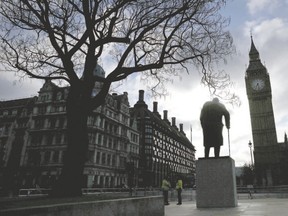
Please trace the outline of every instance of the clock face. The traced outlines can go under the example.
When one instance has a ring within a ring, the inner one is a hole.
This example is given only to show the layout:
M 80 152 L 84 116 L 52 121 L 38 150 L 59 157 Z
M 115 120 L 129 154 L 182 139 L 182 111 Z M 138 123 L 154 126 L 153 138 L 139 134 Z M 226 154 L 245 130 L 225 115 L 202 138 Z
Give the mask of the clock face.
M 251 83 L 252 88 L 257 91 L 259 91 L 263 89 L 265 85 L 265 84 L 264 80 L 260 79 L 254 79 Z

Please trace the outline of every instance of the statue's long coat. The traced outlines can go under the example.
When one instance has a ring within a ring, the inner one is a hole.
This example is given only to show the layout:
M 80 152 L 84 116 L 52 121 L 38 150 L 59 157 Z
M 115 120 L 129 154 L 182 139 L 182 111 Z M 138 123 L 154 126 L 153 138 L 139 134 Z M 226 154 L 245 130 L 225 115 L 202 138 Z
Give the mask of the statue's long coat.
M 204 104 L 202 109 L 201 112 L 200 118 L 201 124 L 203 130 L 204 142 L 204 146 L 207 147 L 215 147 L 223 145 L 223 138 L 222 134 L 223 126 L 222 119 L 223 115 L 225 117 L 225 121 L 226 127 L 230 128 L 230 117 L 229 113 L 223 104 L 220 103 L 215 101 L 209 101 Z

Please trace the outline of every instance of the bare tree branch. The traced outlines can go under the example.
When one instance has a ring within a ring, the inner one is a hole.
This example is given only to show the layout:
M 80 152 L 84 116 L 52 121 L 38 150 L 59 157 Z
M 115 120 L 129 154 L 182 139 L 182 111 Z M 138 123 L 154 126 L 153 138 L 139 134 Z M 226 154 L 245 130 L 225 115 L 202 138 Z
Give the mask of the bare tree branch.
M 0 0 L 0 62 L 7 71 L 13 71 L 18 74 L 38 79 L 63 80 L 69 83 L 69 92 L 66 103 L 67 119 L 67 149 L 61 175 L 52 191 L 56 196 L 76 196 L 81 195 L 82 177 L 88 145 L 87 118 L 95 109 L 103 104 L 113 82 L 120 81 L 135 73 L 139 73 L 153 84 L 152 91 L 155 95 L 166 94 L 165 83 L 184 72 L 189 73 L 190 68 L 196 68 L 202 75 L 202 83 L 208 86 L 213 94 L 217 94 L 219 90 L 226 89 L 230 84 L 229 75 L 213 70 L 219 61 L 224 61 L 226 56 L 233 52 L 232 38 L 226 28 L 230 21 L 220 15 L 220 9 L 225 5 L 226 0 L 100 0 Z M 105 77 L 102 71 L 98 71 L 100 61 L 111 61 Z M 96 95 L 91 95 L 96 86 L 102 86 Z M 237 98 L 233 94 L 230 100 Z

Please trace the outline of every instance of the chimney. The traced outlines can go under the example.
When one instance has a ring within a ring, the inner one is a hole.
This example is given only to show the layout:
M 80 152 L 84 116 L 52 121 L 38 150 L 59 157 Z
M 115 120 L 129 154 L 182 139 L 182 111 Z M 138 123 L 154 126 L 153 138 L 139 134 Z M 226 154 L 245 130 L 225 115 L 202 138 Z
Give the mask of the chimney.
M 158 102 L 154 101 L 156 102 L 153 102 L 153 113 L 158 113 Z
M 138 102 L 133 106 L 136 108 L 144 108 L 142 107 L 147 108 L 148 108 L 148 107 L 144 100 L 144 90 L 139 90 L 139 97 Z
M 139 90 L 139 98 L 137 102 L 134 106 L 134 108 L 143 108 L 148 109 L 148 107 L 144 100 L 144 90 Z
M 153 104 L 153 113 L 158 117 L 161 119 L 161 116 L 158 111 L 158 102 L 154 101 Z
M 183 124 L 181 123 L 179 124 L 180 132 L 183 132 Z
M 186 136 L 186 134 L 183 129 L 183 124 L 181 124 L 183 123 L 179 124 L 179 128 L 181 128 L 179 130 L 182 134 Z
M 163 111 L 164 115 L 164 119 L 163 120 L 170 125 L 170 121 L 168 119 L 168 111 L 166 110 Z
M 139 97 L 138 101 L 140 102 L 144 101 L 144 90 L 139 90 Z
M 173 127 L 178 130 L 177 126 L 176 125 L 176 117 L 172 117 L 172 127 Z
M 175 125 L 176 119 L 175 117 L 174 117 L 172 117 L 172 126 L 177 126 Z
M 166 110 L 163 111 L 164 115 L 164 120 L 168 120 L 168 111 Z

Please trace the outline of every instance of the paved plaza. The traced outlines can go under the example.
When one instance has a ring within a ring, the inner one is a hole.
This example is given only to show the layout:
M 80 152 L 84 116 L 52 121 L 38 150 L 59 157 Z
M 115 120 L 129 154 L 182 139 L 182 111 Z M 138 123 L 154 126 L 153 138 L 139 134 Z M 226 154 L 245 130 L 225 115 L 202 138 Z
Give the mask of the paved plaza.
M 171 205 L 165 206 L 165 216 L 288 216 L 288 198 L 265 198 L 263 199 L 252 199 L 238 200 L 238 206 L 234 208 L 220 208 L 196 209 L 196 201 L 186 201 L 181 205 L 176 205 L 176 202 L 170 202 Z

